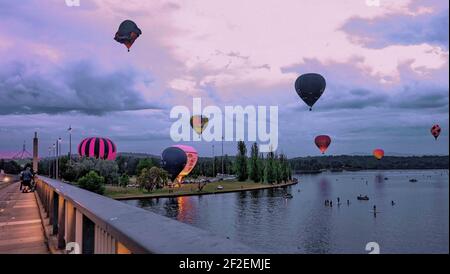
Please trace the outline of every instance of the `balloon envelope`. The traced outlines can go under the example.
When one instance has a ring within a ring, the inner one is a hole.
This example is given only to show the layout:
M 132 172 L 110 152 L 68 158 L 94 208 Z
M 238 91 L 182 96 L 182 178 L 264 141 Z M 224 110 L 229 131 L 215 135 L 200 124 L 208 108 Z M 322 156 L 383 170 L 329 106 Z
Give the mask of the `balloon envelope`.
M 437 124 L 436 124 L 432 126 L 430 132 L 431 130 L 431 133 L 434 137 L 436 141 L 439 136 L 441 132 L 441 129 L 439 125 Z
M 209 121 L 210 120 L 206 117 L 201 116 L 203 115 L 195 115 L 191 117 L 190 122 L 191 127 L 192 127 L 197 134 L 202 134 L 203 130 L 206 128 Z
M 384 150 L 380 149 L 375 149 L 373 152 L 374 157 L 378 160 L 381 160 L 379 159 L 383 158 L 384 154 Z
M 323 76 L 319 74 L 315 73 L 308 73 L 300 76 L 296 79 L 295 84 L 295 89 L 297 93 L 304 102 L 309 106 L 311 111 L 313 106 L 323 93 L 326 87 L 326 82 Z
M 331 142 L 331 138 L 329 136 L 325 135 L 320 135 L 315 138 L 315 143 L 316 145 L 322 153 L 323 154 L 324 154 Z
M 95 137 L 89 137 L 91 138 L 86 138 L 81 141 L 78 147 L 78 152 L 80 156 L 84 156 L 89 157 L 110 160 L 114 160 L 116 157 L 117 149 L 115 144 L 111 140 L 107 138 Z
M 196 150 L 192 147 L 183 145 L 176 145 L 165 149 L 162 154 L 163 167 L 171 176 L 171 180 L 173 181 L 176 179 L 178 183 L 181 183 L 183 178 L 189 174 L 195 166 L 197 162 L 198 158 L 198 154 Z
M 142 33 L 142 32 L 138 27 L 135 22 L 134 22 L 130 20 L 124 20 L 120 25 L 118 30 L 115 35 L 114 39 L 118 42 L 123 44 L 127 47 L 128 51 L 135 41 Z

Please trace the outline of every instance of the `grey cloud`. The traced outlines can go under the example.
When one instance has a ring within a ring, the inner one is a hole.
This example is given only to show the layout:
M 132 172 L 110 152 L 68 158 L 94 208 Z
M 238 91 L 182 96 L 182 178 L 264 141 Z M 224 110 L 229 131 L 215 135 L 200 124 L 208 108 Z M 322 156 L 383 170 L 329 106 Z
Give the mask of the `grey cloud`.
M 396 44 L 406 45 L 426 43 L 435 44 L 448 49 L 449 37 L 449 23 L 448 9 L 432 15 L 428 14 L 414 16 L 393 14 L 373 19 L 353 18 L 346 22 L 342 28 L 348 34 L 359 38 L 365 46 L 373 48 L 381 48 L 389 45 Z
M 50 73 L 40 72 L 38 67 L 32 67 L 22 64 L 10 64 L 0 70 L 0 115 L 15 114 L 32 114 L 45 113 L 50 114 L 72 112 L 77 112 L 92 115 L 102 115 L 108 112 L 150 109 L 157 109 L 161 107 L 145 101 L 133 86 L 137 80 L 134 71 L 123 70 L 104 74 L 98 73 L 94 65 L 86 62 L 66 66 L 66 69 Z

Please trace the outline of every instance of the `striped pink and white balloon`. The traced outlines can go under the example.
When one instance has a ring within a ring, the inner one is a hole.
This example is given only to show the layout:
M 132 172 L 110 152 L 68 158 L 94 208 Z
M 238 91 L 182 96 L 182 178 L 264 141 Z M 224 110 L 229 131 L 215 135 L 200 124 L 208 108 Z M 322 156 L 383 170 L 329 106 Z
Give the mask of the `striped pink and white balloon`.
M 95 137 L 86 138 L 81 141 L 78 147 L 78 153 L 82 158 L 83 156 L 88 157 L 97 158 L 109 160 L 115 160 L 117 151 L 116 145 L 108 138 Z

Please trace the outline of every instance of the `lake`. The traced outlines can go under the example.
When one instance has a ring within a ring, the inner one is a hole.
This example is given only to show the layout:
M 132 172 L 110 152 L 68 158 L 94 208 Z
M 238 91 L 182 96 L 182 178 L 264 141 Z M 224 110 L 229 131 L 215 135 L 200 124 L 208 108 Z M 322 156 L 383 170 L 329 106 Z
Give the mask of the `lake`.
M 122 201 L 145 209 L 244 243 L 263 252 L 276 253 L 366 253 L 367 242 L 376 242 L 380 248 L 380 253 L 449 253 L 449 185 L 448 170 L 397 170 L 395 171 L 368 171 L 325 173 L 310 175 L 298 175 L 299 184 L 282 189 L 272 189 L 223 194 L 169 198 L 159 198 Z M 356 200 L 360 194 L 369 196 L 370 201 Z M 333 200 L 333 206 L 324 206 L 325 199 Z M 294 196 L 290 199 L 283 198 L 286 191 Z M 378 212 L 374 214 L 372 209 L 375 204 Z M 418 182 L 409 182 L 414 177 Z M 339 196 L 341 204 L 336 203 Z

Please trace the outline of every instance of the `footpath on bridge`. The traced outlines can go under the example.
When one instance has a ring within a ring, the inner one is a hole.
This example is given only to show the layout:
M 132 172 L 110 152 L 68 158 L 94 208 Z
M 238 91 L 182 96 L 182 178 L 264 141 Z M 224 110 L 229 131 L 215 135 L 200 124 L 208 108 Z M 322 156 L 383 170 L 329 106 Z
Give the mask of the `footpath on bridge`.
M 36 199 L 34 193 L 21 193 L 19 190 L 19 183 L 17 182 L 0 189 L 0 254 L 48 254 L 49 252 L 44 234 L 42 223 Z

